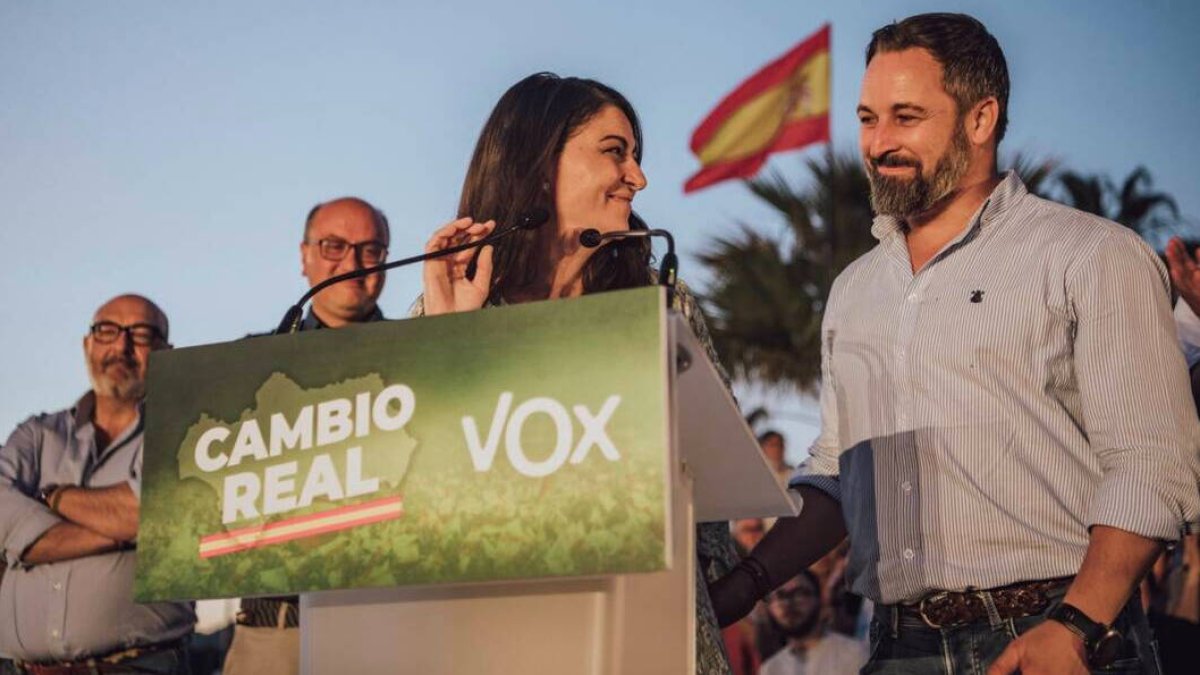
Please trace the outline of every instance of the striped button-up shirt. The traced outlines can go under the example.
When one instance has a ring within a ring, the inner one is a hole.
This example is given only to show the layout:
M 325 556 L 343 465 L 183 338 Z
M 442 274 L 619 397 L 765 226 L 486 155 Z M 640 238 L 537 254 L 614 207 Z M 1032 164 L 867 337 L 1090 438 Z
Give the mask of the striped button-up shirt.
M 1156 255 L 1134 233 L 1114 223 L 1032 196 L 1013 173 L 1002 181 L 963 230 L 920 270 L 913 273 L 901 221 L 880 216 L 871 230 L 880 243 L 843 272 L 834 284 L 822 330 L 822 432 L 791 484 L 816 486 L 840 501 L 852 544 L 848 572 L 854 591 L 882 603 L 912 601 L 932 591 L 983 588 L 1076 574 L 1085 554 L 1089 526 L 1102 524 L 1160 540 L 1172 540 L 1200 515 L 1200 426 L 1189 393 L 1186 367 L 1174 334 L 1166 273 Z

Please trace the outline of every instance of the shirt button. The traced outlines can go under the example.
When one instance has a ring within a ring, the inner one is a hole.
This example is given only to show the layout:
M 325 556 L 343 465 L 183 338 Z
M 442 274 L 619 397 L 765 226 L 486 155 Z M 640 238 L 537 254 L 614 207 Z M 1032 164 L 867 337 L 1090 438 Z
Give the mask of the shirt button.
M 911 293 L 907 298 L 908 302 L 912 303 L 916 303 L 919 299 L 917 294 L 915 293 Z
M 62 589 L 62 585 L 60 582 L 54 582 L 52 586 L 53 590 L 57 591 Z
M 897 351 L 897 358 L 902 360 L 906 357 L 907 353 L 905 349 L 900 349 L 898 350 Z
M 60 633 L 61 632 L 57 629 L 53 629 L 51 632 L 52 637 L 56 637 L 55 638 L 59 637 Z
M 912 486 L 910 482 L 906 481 L 901 484 L 902 489 L 907 493 L 907 492 L 911 492 Z
M 903 552 L 903 557 L 907 560 L 912 560 L 914 557 L 914 551 L 911 549 L 905 549 Z

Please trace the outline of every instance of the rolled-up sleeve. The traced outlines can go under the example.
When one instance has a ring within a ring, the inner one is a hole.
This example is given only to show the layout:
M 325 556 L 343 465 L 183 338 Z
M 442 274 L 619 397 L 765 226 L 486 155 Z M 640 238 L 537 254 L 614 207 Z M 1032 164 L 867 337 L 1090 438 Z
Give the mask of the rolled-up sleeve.
M 1112 230 L 1067 271 L 1067 290 L 1076 329 L 1074 357 L 1087 438 L 1097 456 L 1103 476 L 1086 517 L 1087 526 L 1106 525 L 1158 540 L 1176 540 L 1188 526 L 1200 520 L 1200 425 L 1189 390 L 1187 367 L 1178 345 L 1170 305 L 1170 289 L 1165 269 L 1149 247 L 1131 232 Z
M 822 328 L 820 402 L 820 434 L 809 449 L 809 457 L 799 465 L 789 481 L 788 488 L 794 490 L 802 486 L 809 486 L 820 490 L 836 500 L 841 502 L 841 487 L 839 479 L 839 458 L 842 448 L 839 437 L 839 418 L 835 383 L 831 365 L 833 344 L 837 332 L 834 328 L 835 302 L 831 300 L 824 318 Z M 831 298 L 836 297 L 836 283 L 835 291 L 831 292 Z
M 38 500 L 30 496 L 37 490 L 37 454 L 40 444 L 40 429 L 35 420 L 31 418 L 16 429 L 0 449 L 0 532 L 5 560 L 9 566 L 15 566 L 19 563 L 21 555 L 48 530 L 61 521 L 53 512 Z

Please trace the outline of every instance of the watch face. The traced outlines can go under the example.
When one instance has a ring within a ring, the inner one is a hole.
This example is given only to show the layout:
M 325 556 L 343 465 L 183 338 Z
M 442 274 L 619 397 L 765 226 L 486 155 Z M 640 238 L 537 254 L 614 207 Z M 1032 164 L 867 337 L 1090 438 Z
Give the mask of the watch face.
M 1113 629 L 1109 629 L 1096 643 L 1089 660 L 1092 667 L 1106 667 L 1116 661 L 1120 654 L 1123 646 L 1123 639 L 1119 633 Z

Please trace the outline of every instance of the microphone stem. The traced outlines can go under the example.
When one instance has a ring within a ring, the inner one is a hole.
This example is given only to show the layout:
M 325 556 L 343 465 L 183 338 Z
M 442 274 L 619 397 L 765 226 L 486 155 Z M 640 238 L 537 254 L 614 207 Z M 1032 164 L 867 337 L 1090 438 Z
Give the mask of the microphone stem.
M 675 243 L 672 235 L 665 230 L 655 230 L 659 233 L 667 239 L 668 250 L 661 262 L 659 273 L 659 281 L 666 289 L 666 299 L 668 309 L 673 306 L 676 290 L 678 266 L 678 259 L 675 252 Z
M 469 242 L 431 253 L 421 254 L 367 268 L 362 268 L 331 277 L 313 286 L 289 309 L 275 334 L 293 333 L 298 331 L 303 312 L 303 306 L 315 295 L 329 286 L 344 281 L 362 277 L 414 263 L 440 258 L 473 248 L 481 248 L 498 240 L 517 230 L 522 229 L 520 225 L 514 225 L 494 233 L 477 242 Z
M 678 259 L 675 252 L 675 244 L 673 236 L 669 231 L 661 229 L 652 229 L 648 230 L 636 230 L 609 232 L 600 235 L 601 240 L 643 237 L 662 237 L 666 239 L 668 249 L 661 262 L 659 272 L 659 284 L 666 288 L 666 297 L 668 309 L 672 306 L 676 292 L 678 265 Z

